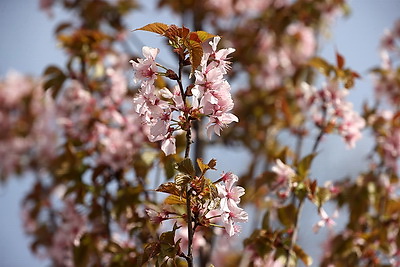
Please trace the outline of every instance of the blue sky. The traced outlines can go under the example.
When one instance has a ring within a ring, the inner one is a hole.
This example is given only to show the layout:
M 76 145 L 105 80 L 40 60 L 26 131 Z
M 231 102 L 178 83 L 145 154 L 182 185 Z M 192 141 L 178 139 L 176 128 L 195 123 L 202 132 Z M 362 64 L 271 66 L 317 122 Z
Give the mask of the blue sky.
M 56 10 L 56 19 L 50 19 L 38 9 L 38 1 L 32 0 L 2 0 L 0 4 L 0 35 L 2 39 L 0 43 L 0 76 L 4 76 L 11 68 L 27 74 L 40 75 L 46 66 L 51 63 L 63 66 L 64 60 L 62 51 L 57 48 L 52 32 L 54 27 L 65 15 Z M 323 56 L 332 61 L 334 60 L 335 47 L 344 56 L 348 65 L 363 75 L 364 79 L 356 83 L 356 89 L 352 91 L 350 99 L 354 101 L 358 109 L 364 100 L 373 98 L 371 82 L 367 74 L 368 69 L 379 64 L 378 47 L 379 40 L 385 28 L 391 28 L 396 18 L 400 17 L 400 1 L 394 0 L 354 0 L 349 2 L 353 10 L 349 18 L 342 19 L 335 23 L 331 39 L 326 41 L 321 52 Z M 1 267 L 22 267 L 26 266 L 37 267 L 46 266 L 46 263 L 31 256 L 27 244 L 27 240 L 23 233 L 19 213 L 19 207 L 22 196 L 28 190 L 30 183 L 29 176 L 22 179 L 12 179 L 0 189 L 0 263 Z M 370 147 L 368 139 L 361 141 L 354 150 L 346 150 L 339 139 L 334 137 L 327 140 L 321 153 L 316 162 L 317 167 L 313 171 L 314 176 L 327 180 L 355 174 L 364 168 L 365 156 Z M 167 11 L 159 12 L 156 17 L 149 12 L 150 3 L 154 1 L 145 1 L 145 9 L 132 17 L 132 29 L 156 21 L 167 23 L 180 24 L 180 19 L 172 16 Z M 239 152 L 231 153 L 226 157 L 215 155 L 218 151 L 210 150 L 209 154 L 219 159 L 218 166 L 220 170 L 229 170 L 240 173 L 242 165 L 232 166 L 231 162 L 241 162 L 246 154 Z M 315 237 L 310 230 L 300 230 L 300 241 L 314 243 L 306 250 L 313 251 L 312 255 L 318 260 L 318 249 L 322 236 Z M 309 219 L 303 221 L 303 225 L 315 223 L 318 219 L 315 210 L 311 209 L 302 216 Z M 153 36 L 144 34 L 140 36 L 147 45 L 156 46 Z M 330 153 L 329 147 L 335 147 L 335 153 Z

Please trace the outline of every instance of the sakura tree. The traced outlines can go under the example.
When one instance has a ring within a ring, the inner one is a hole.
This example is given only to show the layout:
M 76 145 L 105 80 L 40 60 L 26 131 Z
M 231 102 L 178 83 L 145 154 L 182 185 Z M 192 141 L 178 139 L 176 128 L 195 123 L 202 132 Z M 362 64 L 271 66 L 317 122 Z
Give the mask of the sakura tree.
M 317 55 L 324 34 L 336 19 L 349 12 L 346 0 L 262 0 L 159 0 L 157 8 L 167 8 L 182 19 L 171 25 L 155 22 L 132 30 L 126 17 L 138 11 L 139 4 L 133 0 L 108 1 L 104 0 L 54 0 L 40 2 L 41 8 L 49 14 L 57 7 L 71 13 L 74 19 L 58 25 L 54 33 L 67 58 L 65 66 L 49 65 L 38 78 L 11 72 L 0 80 L 0 156 L 0 176 L 3 181 L 31 172 L 36 180 L 21 204 L 25 232 L 31 237 L 31 251 L 55 266 L 290 266 L 318 264 L 322 266 L 395 266 L 399 264 L 399 223 L 398 168 L 400 153 L 399 66 L 398 68 L 400 22 L 384 34 L 381 44 L 382 65 L 371 70 L 377 97 L 376 103 L 365 105 L 360 115 L 348 98 L 361 75 L 351 68 L 338 50 L 333 63 Z M 327 136 L 338 135 L 349 150 L 354 148 L 367 131 L 373 135 L 374 146 L 368 157 L 368 171 L 325 184 L 312 171 Z M 229 169 L 217 172 L 219 155 L 207 158 L 207 150 L 217 145 L 226 153 L 232 153 L 230 147 L 239 147 L 249 153 L 250 160 L 231 164 L 246 164 L 244 173 L 234 173 Z M 303 228 L 316 232 L 325 227 L 332 230 L 324 243 L 322 260 L 311 258 L 298 236 Z M 163 38 L 164 46 L 154 48 L 135 40 L 133 45 L 140 46 L 141 54 L 132 49 L 131 35 Z M 312 226 L 300 223 L 306 205 L 312 206 L 320 218 Z M 337 216 L 349 217 L 340 232 L 335 230 Z M 164 51 L 170 51 L 172 60 L 166 64 L 159 56 Z M 328 203 L 338 208 L 332 213 L 326 207 Z

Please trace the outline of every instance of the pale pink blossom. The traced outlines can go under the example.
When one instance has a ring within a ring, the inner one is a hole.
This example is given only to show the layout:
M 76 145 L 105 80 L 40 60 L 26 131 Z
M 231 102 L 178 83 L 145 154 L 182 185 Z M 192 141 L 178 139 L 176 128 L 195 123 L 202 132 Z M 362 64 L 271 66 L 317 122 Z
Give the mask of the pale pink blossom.
M 277 186 L 284 185 L 288 183 L 296 174 L 294 170 L 288 165 L 283 163 L 280 159 L 276 159 L 276 164 L 271 168 L 272 172 L 276 173 L 277 174 L 276 183 Z
M 154 82 L 157 77 L 157 65 L 155 61 L 155 59 L 159 52 L 159 48 L 153 48 L 145 46 L 142 48 L 142 52 L 145 58 L 141 60 L 141 58 L 137 59 L 137 62 L 133 60 L 130 61 L 134 70 L 135 70 L 135 75 L 134 82 L 140 82 L 146 80 L 150 80 L 148 81 Z
M 61 211 L 62 223 L 58 227 L 52 238 L 52 245 L 48 249 L 48 254 L 51 259 L 57 264 L 61 266 L 74 266 L 73 255 L 73 247 L 79 245 L 80 239 L 82 235 L 86 230 L 86 223 L 87 219 L 83 214 L 77 211 L 73 200 L 66 200 L 64 209 Z
M 163 140 L 162 142 L 161 149 L 167 156 L 169 155 L 176 154 L 176 140 L 173 136 L 169 136 L 169 137 Z
M 207 246 L 207 242 L 205 238 L 203 236 L 201 232 L 198 231 L 194 233 L 194 234 L 192 242 L 193 248 L 193 254 L 198 257 L 201 248 L 203 248 Z M 188 245 L 188 230 L 187 226 L 183 226 L 176 231 L 175 237 L 175 241 L 179 240 L 180 238 L 180 245 L 182 250 L 186 252 Z
M 217 188 L 220 199 L 220 209 L 224 211 L 229 212 L 230 211 L 229 207 L 238 206 L 236 205 L 240 203 L 240 197 L 244 195 L 246 190 L 242 187 L 232 185 L 234 184 L 233 180 L 226 181 L 223 187 L 221 184 L 216 184 Z
M 229 201 L 228 204 L 228 211 L 222 213 L 221 217 L 224 224 L 225 229 L 229 236 L 233 236 L 234 234 L 239 232 L 240 230 L 235 223 L 236 222 L 247 222 L 248 220 L 248 214 L 241 208 L 240 208 L 236 205 L 231 205 Z
M 383 139 L 382 144 L 383 149 L 384 153 L 384 161 L 386 166 L 396 170 L 398 169 L 398 160 L 400 157 L 400 128 L 395 128 L 388 132 L 388 135 Z
M 300 22 L 296 22 L 288 26 L 286 30 L 289 36 L 290 36 L 295 40 L 295 44 L 294 48 L 295 49 L 291 48 L 291 53 L 292 61 L 297 62 L 303 62 L 308 59 L 315 54 L 316 44 L 315 35 L 312 28 L 306 26 Z
M 338 215 L 338 211 L 336 210 L 332 216 L 333 217 L 329 217 L 326 212 L 323 208 L 320 208 L 318 212 L 321 219 L 321 220 L 316 223 L 313 227 L 313 231 L 316 232 L 318 232 L 321 228 L 326 226 L 331 227 L 335 225 L 336 225 L 336 223 L 333 219 L 337 217 Z

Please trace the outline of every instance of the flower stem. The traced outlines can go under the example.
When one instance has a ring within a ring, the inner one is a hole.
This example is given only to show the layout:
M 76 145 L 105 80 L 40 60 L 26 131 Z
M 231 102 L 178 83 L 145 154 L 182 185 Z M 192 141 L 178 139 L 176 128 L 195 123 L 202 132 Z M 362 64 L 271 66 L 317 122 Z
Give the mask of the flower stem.
M 298 206 L 294 223 L 293 227 L 293 231 L 290 243 L 290 246 L 287 252 L 285 267 L 289 267 L 290 265 L 290 260 L 291 256 L 293 253 L 293 249 L 296 243 L 299 229 L 299 221 L 300 217 L 304 204 L 304 199 L 305 198 L 301 199 L 300 198 Z
M 186 257 L 184 257 L 188 263 L 188 267 L 193 267 L 193 257 L 192 253 L 194 230 L 192 219 L 191 202 L 191 197 L 192 191 L 190 187 L 190 182 L 186 189 L 186 211 L 187 215 L 188 233 L 188 251 Z M 185 118 L 189 124 L 186 130 L 186 145 L 184 157 L 188 159 L 190 154 L 191 136 L 191 122 L 187 111 L 185 111 Z M 180 89 L 182 99 L 185 106 L 186 106 L 186 94 L 183 87 L 182 81 L 183 61 L 185 59 L 179 58 L 179 63 L 178 78 L 177 82 Z

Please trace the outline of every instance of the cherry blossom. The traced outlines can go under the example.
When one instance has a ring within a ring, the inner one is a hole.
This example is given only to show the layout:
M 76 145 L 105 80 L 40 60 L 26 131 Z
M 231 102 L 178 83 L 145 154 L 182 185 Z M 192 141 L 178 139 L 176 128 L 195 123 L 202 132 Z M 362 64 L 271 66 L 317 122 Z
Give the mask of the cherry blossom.
M 290 166 L 285 164 L 279 159 L 276 160 L 276 165 L 274 165 L 271 169 L 273 172 L 277 174 L 277 179 L 276 181 L 277 185 L 282 185 L 287 183 L 294 177 L 296 173 L 295 172 Z
M 236 222 L 247 222 L 248 218 L 248 214 L 242 209 L 236 206 L 231 206 L 229 203 L 228 206 L 229 212 L 223 212 L 221 216 L 225 229 L 229 236 L 233 236 L 235 234 L 240 232 L 240 227 L 239 229 L 235 223 Z
M 327 226 L 330 227 L 336 225 L 335 221 L 332 219 L 335 218 L 338 216 L 338 211 L 336 210 L 332 216 L 333 217 L 329 217 L 326 212 L 323 208 L 320 208 L 318 212 L 320 217 L 321 217 L 321 220 L 316 223 L 313 227 L 313 230 L 314 232 L 318 232 L 320 228 Z
M 240 197 L 245 194 L 245 191 L 243 187 L 233 185 L 235 181 L 234 179 L 231 179 L 226 182 L 225 181 L 225 186 L 223 186 L 219 184 L 216 185 L 218 190 L 219 196 L 221 198 L 220 207 L 221 205 L 221 210 L 228 212 L 230 211 L 229 207 L 237 206 L 238 203 L 240 203 Z
M 133 60 L 130 61 L 134 70 L 135 70 L 135 75 L 134 82 L 140 82 L 144 80 L 147 80 L 151 82 L 154 82 L 157 77 L 157 66 L 155 60 L 155 59 L 159 52 L 159 48 L 153 48 L 145 46 L 142 48 L 142 52 L 145 58 L 143 59 L 138 58 L 137 62 Z

